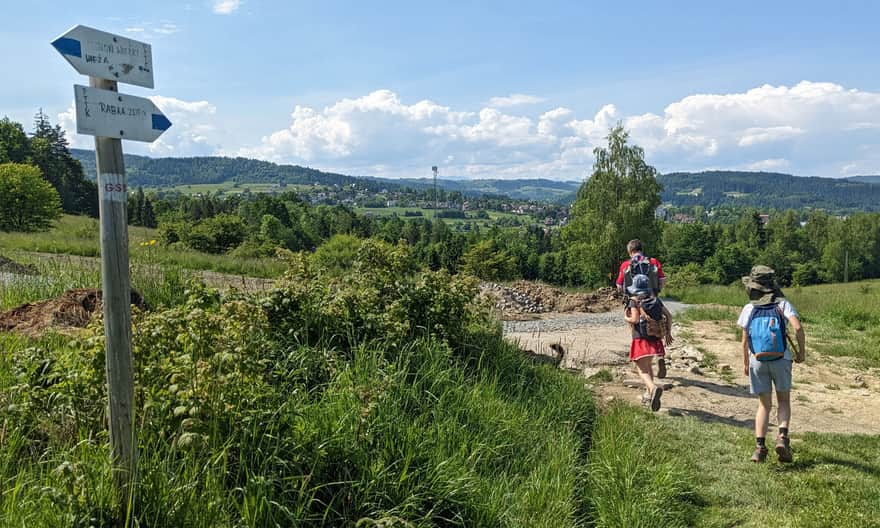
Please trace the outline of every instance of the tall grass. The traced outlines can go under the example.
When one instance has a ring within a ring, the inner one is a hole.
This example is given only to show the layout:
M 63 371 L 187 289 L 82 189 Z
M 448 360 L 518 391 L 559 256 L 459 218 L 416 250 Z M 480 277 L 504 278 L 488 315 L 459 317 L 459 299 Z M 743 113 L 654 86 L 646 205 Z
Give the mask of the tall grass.
M 600 417 L 594 435 L 588 477 L 591 501 L 596 525 L 603 528 L 628 528 L 679 527 L 690 526 L 694 514 L 692 481 L 685 465 L 659 446 L 654 429 L 660 426 L 657 418 L 627 406 L 617 405 Z
M 591 395 L 581 381 L 549 367 L 533 365 L 513 346 L 503 341 L 496 326 L 458 313 L 457 286 L 429 273 L 412 281 L 413 290 L 402 289 L 401 300 L 428 302 L 447 325 L 459 316 L 461 328 L 444 327 L 445 340 L 419 326 L 399 342 L 370 338 L 366 332 L 353 343 L 334 329 L 348 326 L 338 318 L 364 317 L 365 304 L 343 292 L 345 312 L 334 312 L 335 300 L 320 306 L 338 317 L 311 321 L 328 327 L 314 342 L 296 334 L 296 325 L 269 325 L 263 310 L 270 303 L 293 321 L 300 321 L 300 288 L 326 293 L 322 285 L 296 280 L 270 300 L 221 295 L 194 287 L 180 303 L 136 317 L 134 335 L 140 482 L 134 520 L 138 526 L 212 527 L 217 526 L 457 526 L 581 526 L 591 520 L 585 475 L 595 413 Z M 117 526 L 104 430 L 103 344 L 99 327 L 76 339 L 47 337 L 37 342 L 0 333 L 0 526 Z M 368 303 L 385 301 L 366 294 Z
M 101 288 L 100 261 L 79 258 L 69 255 L 52 258 L 45 258 L 26 253 L 12 252 L 6 254 L 17 262 L 32 266 L 37 272 L 33 275 L 5 276 L 0 285 L 0 311 L 22 304 L 56 297 L 68 290 L 76 288 Z M 148 305 L 153 307 L 170 306 L 178 303 L 184 298 L 187 282 L 196 278 L 195 272 L 175 266 L 139 262 L 132 265 L 131 278 L 132 287 L 141 293 Z

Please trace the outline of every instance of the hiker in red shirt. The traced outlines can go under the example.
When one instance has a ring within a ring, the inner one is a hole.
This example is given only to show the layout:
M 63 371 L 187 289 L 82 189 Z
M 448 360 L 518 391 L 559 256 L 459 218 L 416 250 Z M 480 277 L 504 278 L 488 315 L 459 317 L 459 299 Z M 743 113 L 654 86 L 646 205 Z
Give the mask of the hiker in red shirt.
M 661 264 L 657 259 L 645 257 L 643 250 L 642 242 L 638 239 L 633 239 L 628 242 L 627 249 L 630 258 L 621 263 L 616 283 L 618 290 L 623 291 L 628 287 L 632 285 L 632 276 L 635 274 L 643 274 L 648 275 L 650 281 L 655 283 L 650 285 L 654 290 L 654 294 L 657 295 L 665 284 L 666 280 Z
M 638 238 L 628 241 L 627 250 L 631 258 L 621 263 L 616 283 L 618 289 L 624 294 L 633 284 L 633 277 L 637 275 L 643 275 L 647 276 L 651 292 L 656 297 L 666 282 L 661 263 L 656 258 L 649 258 L 644 255 L 642 243 Z M 665 361 L 661 355 L 658 362 L 658 369 L 657 378 L 666 378 L 666 368 Z

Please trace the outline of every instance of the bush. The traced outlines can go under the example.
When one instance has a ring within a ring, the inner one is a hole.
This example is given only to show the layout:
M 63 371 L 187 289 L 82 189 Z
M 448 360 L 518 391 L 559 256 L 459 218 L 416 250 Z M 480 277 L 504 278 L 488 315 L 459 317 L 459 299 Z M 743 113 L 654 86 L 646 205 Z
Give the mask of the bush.
M 333 276 L 337 276 L 351 269 L 354 263 L 358 250 L 363 241 L 352 235 L 344 234 L 337 234 L 319 246 L 310 258 L 311 265 L 321 269 L 329 275 Z
M 583 477 L 595 410 L 583 383 L 554 369 L 530 365 L 475 302 L 476 285 L 472 279 L 416 270 L 406 249 L 368 240 L 361 243 L 351 269 L 337 278 L 310 266 L 306 254 L 289 256 L 290 270 L 278 288 L 259 299 L 235 295 L 225 296 L 197 284 L 188 285 L 182 305 L 134 317 L 133 342 L 140 454 L 137 517 L 138 526 L 522 526 L 550 527 L 579 526 L 588 521 Z M 101 326 L 93 326 L 80 341 L 59 340 L 34 349 L 0 339 L 0 404 L 7 414 L 0 451 L 0 480 L 12 483 L 14 493 L 0 496 L 0 512 L 14 512 L 15 523 L 36 526 L 121 526 L 113 512 L 105 428 L 104 345 Z
M 19 163 L 0 163 L 0 231 L 36 231 L 47 230 L 55 220 L 61 217 L 61 201 L 58 193 L 48 181 L 44 180 L 39 168 Z
M 803 262 L 794 265 L 794 270 L 792 274 L 792 281 L 794 286 L 806 286 L 821 283 L 819 266 L 814 262 Z
M 187 232 L 181 233 L 183 241 L 192 249 L 209 253 L 223 253 L 234 249 L 244 241 L 247 233 L 245 224 L 238 215 L 220 214 L 201 221 L 197 225 Z
M 666 285 L 669 289 L 676 290 L 682 290 L 712 283 L 714 278 L 711 275 L 704 267 L 694 263 L 690 263 L 675 269 L 668 270 L 666 274 L 668 277 Z

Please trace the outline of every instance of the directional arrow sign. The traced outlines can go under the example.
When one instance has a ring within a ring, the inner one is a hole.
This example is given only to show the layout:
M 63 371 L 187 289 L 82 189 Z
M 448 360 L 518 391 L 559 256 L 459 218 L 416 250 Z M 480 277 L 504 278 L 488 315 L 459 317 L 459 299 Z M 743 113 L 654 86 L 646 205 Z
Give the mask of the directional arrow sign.
M 154 88 L 151 45 L 101 31 L 85 26 L 77 25 L 51 43 L 73 67 L 81 74 L 150 88 Z
M 149 142 L 155 141 L 172 124 L 167 118 L 149 99 L 122 94 L 112 91 L 78 85 L 74 85 L 76 109 L 77 133 L 112 138 Z

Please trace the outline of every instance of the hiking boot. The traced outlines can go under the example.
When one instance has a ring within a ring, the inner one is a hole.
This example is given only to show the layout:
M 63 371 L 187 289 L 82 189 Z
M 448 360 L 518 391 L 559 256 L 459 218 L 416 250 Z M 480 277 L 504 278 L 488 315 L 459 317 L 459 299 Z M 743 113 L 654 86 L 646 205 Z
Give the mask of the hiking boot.
M 665 378 L 667 374 L 666 363 L 665 365 L 665 360 L 664 358 L 660 358 L 658 362 L 658 366 L 657 377 L 661 379 Z
M 661 406 L 661 398 L 663 391 L 662 387 L 656 385 L 654 389 L 650 395 L 650 407 L 653 412 L 657 412 Z
M 778 456 L 779 461 L 785 463 L 792 462 L 793 460 L 792 450 L 791 450 L 789 438 L 781 435 L 777 436 L 775 450 Z
M 751 458 L 751 461 L 757 463 L 761 463 L 765 462 L 768 454 L 768 450 L 763 447 L 756 447 Z

